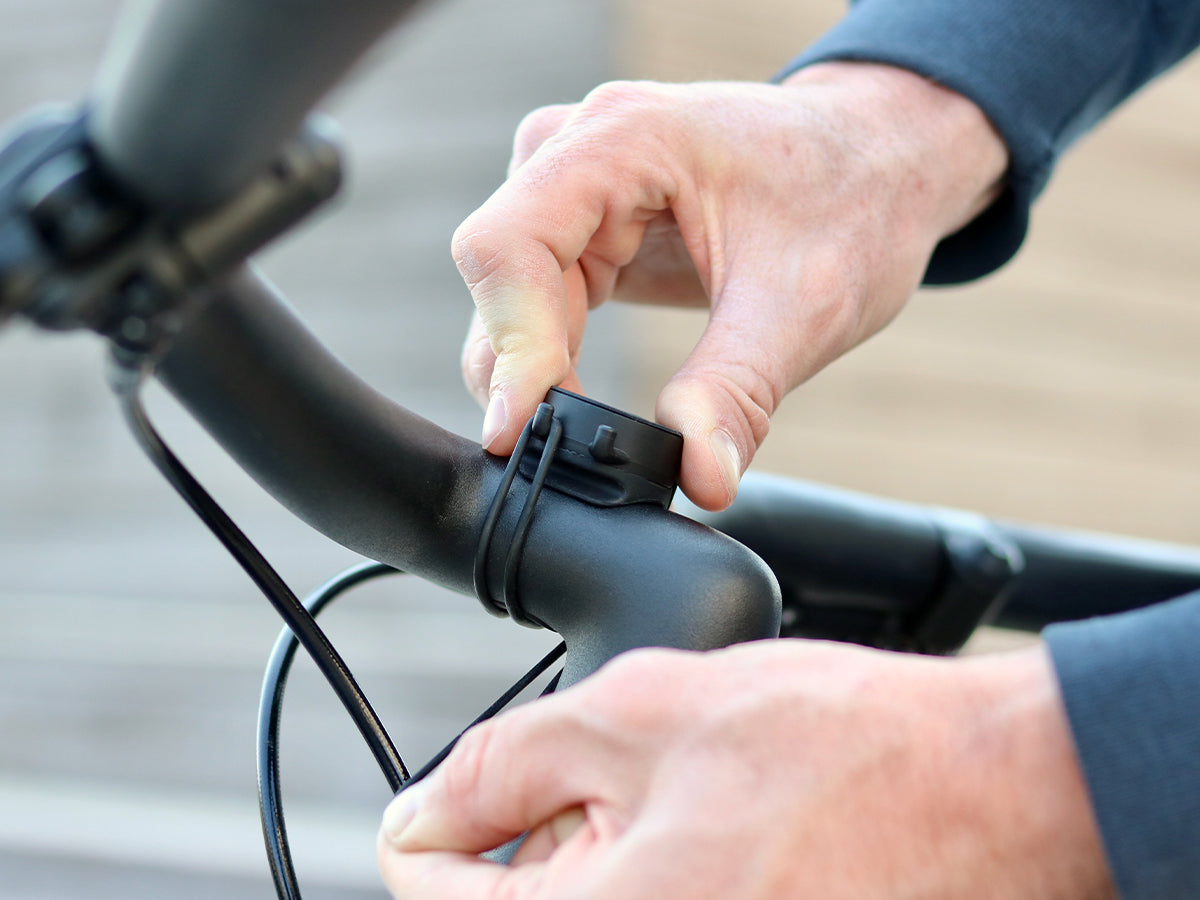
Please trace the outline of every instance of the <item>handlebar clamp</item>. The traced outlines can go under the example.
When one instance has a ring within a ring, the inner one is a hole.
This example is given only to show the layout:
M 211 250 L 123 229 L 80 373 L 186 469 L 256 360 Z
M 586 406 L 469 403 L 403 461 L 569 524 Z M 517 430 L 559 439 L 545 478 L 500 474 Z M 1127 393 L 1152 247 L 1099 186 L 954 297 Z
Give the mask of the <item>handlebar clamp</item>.
M 87 110 L 70 114 L 56 111 L 28 117 L 0 154 L 0 315 L 17 311 L 44 328 L 59 330 L 86 328 L 101 333 L 127 354 L 142 355 L 157 353 L 182 326 L 183 308 L 190 295 L 228 273 L 335 193 L 341 182 L 341 167 L 337 146 L 324 123 L 312 122 L 282 150 L 271 166 L 227 202 L 180 222 L 159 214 L 139 200 L 136 189 L 117 183 L 89 142 Z

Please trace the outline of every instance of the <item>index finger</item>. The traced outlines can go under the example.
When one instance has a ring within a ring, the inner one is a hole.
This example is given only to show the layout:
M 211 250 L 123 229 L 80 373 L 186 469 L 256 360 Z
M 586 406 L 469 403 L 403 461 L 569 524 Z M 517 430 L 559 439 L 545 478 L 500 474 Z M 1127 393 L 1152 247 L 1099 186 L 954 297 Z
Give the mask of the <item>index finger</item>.
M 490 366 L 489 399 L 482 444 L 493 453 L 510 454 L 521 428 L 550 388 L 567 380 L 572 373 L 567 289 L 563 273 L 548 246 L 523 234 L 518 226 L 492 230 L 468 219 L 454 236 L 454 259 L 471 291 L 488 345 L 467 346 L 472 357 L 464 360 L 465 368 Z
M 619 132 L 612 140 L 641 141 L 640 131 L 587 115 L 585 108 L 549 139 L 454 233 L 453 257 L 469 287 L 494 354 L 488 416 L 485 422 L 485 447 L 496 453 L 510 453 L 524 424 L 549 389 L 573 377 L 572 355 L 578 344 L 588 305 L 603 300 L 615 281 L 618 269 L 634 258 L 651 215 L 670 206 L 670 193 L 661 169 L 649 161 L 649 153 L 611 153 L 611 141 L 599 140 L 596 131 Z

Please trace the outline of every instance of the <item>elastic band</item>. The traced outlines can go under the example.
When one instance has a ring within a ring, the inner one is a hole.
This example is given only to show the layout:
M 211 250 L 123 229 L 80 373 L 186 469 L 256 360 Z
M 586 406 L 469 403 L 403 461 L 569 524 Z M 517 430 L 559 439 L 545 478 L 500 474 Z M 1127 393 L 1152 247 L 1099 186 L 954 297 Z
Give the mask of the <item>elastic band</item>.
M 476 594 L 486 609 L 496 616 L 510 616 L 515 622 L 530 627 L 544 627 L 542 623 L 526 613 L 518 598 L 517 584 L 519 567 L 538 499 L 541 493 L 563 435 L 563 427 L 550 404 L 542 403 L 523 429 L 508 463 L 484 523 L 474 562 L 473 583 Z M 497 601 L 488 589 L 487 568 L 492 539 L 531 436 L 540 437 L 544 443 L 537 467 L 506 553 L 503 572 L 502 595 Z

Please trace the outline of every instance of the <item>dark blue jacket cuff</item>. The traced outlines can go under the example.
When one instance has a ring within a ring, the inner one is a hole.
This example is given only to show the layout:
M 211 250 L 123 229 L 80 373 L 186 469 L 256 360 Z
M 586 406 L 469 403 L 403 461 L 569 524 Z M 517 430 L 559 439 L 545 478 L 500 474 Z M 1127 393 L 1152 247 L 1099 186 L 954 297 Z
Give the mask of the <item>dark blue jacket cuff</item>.
M 1135 90 L 1200 43 L 1200 2 L 1181 0 L 996 0 L 976 4 L 959 0 L 859 0 L 841 22 L 794 61 L 778 77 L 817 61 L 846 60 L 881 62 L 918 72 L 972 99 L 990 119 L 1008 145 L 1011 162 L 1006 193 L 987 212 L 939 246 L 926 273 L 925 283 L 940 284 L 969 280 L 998 268 L 1017 251 L 1026 233 L 1030 205 L 1044 187 L 1061 152 Z
M 1044 631 L 1060 682 L 1072 731 L 1113 875 L 1123 900 L 1165 900 L 1169 898 L 1200 898 L 1200 593 L 1128 613 L 1052 626 Z

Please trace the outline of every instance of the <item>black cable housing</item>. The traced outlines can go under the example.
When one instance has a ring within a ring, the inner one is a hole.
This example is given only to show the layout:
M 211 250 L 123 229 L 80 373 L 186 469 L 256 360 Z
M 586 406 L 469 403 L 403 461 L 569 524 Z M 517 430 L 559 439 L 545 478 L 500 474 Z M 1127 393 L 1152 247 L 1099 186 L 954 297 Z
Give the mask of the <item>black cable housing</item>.
M 143 374 L 137 366 L 116 357 L 110 381 L 119 399 L 124 417 L 139 444 L 156 467 L 237 561 L 260 589 L 309 653 L 341 701 L 370 748 L 393 791 L 398 790 L 409 775 L 382 723 L 335 648 L 297 597 L 247 537 L 175 456 L 150 423 L 140 399 Z
M 279 734 L 285 688 L 299 644 L 294 633 L 286 627 L 276 640 L 264 676 L 259 706 L 257 736 L 257 754 L 260 812 L 269 865 L 279 900 L 302 900 L 290 851 L 282 805 L 279 753 Z M 314 618 L 346 591 L 367 581 L 387 574 L 401 574 L 398 570 L 384 563 L 367 562 L 348 569 L 319 588 L 304 600 L 304 606 Z M 565 644 L 561 642 L 471 723 L 468 729 L 494 716 L 515 699 L 566 652 Z M 449 754 L 467 729 L 464 729 L 413 775 L 405 780 L 398 793 L 426 778 Z M 555 689 L 561 672 L 548 683 L 543 693 L 550 693 Z
M 301 602 L 246 536 L 173 453 L 150 422 L 139 395 L 144 378 L 137 360 L 117 353 L 109 378 L 136 441 L 159 471 L 240 564 L 286 622 L 274 645 L 264 678 L 259 708 L 257 750 L 260 810 L 264 839 L 272 877 L 279 900 L 302 900 L 290 852 L 282 807 L 279 762 L 279 731 L 286 681 L 298 649 L 302 644 L 345 707 L 370 748 L 394 795 L 425 778 L 447 757 L 467 729 L 463 730 L 416 773 L 411 776 L 381 721 L 339 654 L 315 620 L 315 616 L 345 591 L 374 578 L 401 571 L 385 563 L 365 562 L 335 577 Z M 470 724 L 468 729 L 498 714 L 566 653 L 566 645 L 562 641 Z M 554 691 L 562 672 L 550 680 L 543 693 Z
M 257 729 L 257 765 L 260 814 L 269 866 L 279 900 L 300 900 L 300 891 L 289 847 L 282 807 L 279 755 L 279 732 L 283 697 L 288 677 L 299 643 L 293 630 L 285 628 L 276 640 L 265 671 L 259 707 Z M 304 606 L 314 618 L 331 602 L 346 591 L 369 580 L 389 574 L 401 574 L 387 564 L 368 562 L 352 568 L 331 580 L 305 599 Z

